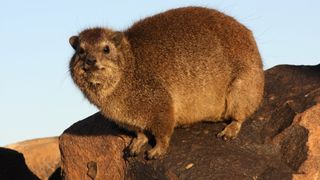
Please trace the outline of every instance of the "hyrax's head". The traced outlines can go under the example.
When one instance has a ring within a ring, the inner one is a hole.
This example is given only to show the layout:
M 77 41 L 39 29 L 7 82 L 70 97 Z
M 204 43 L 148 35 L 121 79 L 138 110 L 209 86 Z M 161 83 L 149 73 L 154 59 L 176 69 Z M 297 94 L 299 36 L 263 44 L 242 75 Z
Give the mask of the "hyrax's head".
M 90 93 L 97 93 L 102 91 L 104 95 L 108 95 L 115 88 L 117 84 L 120 80 L 125 68 L 125 57 L 123 49 L 124 44 L 126 44 L 126 40 L 123 33 L 119 32 L 115 32 L 107 29 L 101 28 L 93 28 L 82 31 L 78 36 L 72 36 L 69 40 L 70 43 L 75 52 L 70 62 L 70 69 L 71 75 L 74 81 L 80 88 L 85 94 Z

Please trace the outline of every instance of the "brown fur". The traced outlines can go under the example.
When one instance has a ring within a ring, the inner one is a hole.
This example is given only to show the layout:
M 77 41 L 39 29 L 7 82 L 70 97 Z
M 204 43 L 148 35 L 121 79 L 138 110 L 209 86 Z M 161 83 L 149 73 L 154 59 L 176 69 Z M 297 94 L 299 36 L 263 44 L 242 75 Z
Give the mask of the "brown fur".
M 149 131 L 155 136 L 156 146 L 148 152 L 148 158 L 155 158 L 165 153 L 174 129 L 178 125 L 194 123 L 204 120 L 220 121 L 226 119 L 234 120 L 218 135 L 228 139 L 236 137 L 245 119 L 253 113 L 261 102 L 263 91 L 264 79 L 261 59 L 253 35 L 249 30 L 234 19 L 215 10 L 197 7 L 187 7 L 172 10 L 141 20 L 124 32 L 115 32 L 106 28 L 94 28 L 85 30 L 78 35 L 70 38 L 70 43 L 77 50 L 70 62 L 71 75 L 75 82 L 83 92 L 88 99 L 100 109 L 102 114 L 119 124 L 137 133 L 137 137 L 130 145 L 131 153 L 136 155 L 147 141 L 144 132 Z M 102 51 L 107 44 L 111 52 L 106 54 Z M 94 65 L 87 65 L 88 59 L 96 61 Z

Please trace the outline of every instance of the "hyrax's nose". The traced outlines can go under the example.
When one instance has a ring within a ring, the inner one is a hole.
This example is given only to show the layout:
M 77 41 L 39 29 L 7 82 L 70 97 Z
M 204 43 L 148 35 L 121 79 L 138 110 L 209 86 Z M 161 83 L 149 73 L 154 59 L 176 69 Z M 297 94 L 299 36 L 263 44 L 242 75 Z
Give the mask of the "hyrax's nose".
M 96 58 L 92 56 L 87 56 L 85 61 L 85 65 L 86 64 L 90 66 L 97 64 L 96 63 Z

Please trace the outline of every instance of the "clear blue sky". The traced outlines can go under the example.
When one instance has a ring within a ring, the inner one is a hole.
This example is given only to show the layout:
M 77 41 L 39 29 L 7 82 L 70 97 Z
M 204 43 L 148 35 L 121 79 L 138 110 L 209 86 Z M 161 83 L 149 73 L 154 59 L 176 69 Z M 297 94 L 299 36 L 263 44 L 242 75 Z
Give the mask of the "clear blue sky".
M 77 121 L 89 116 L 98 110 L 90 104 L 73 84 L 68 73 L 68 62 L 73 52 L 68 42 L 69 37 L 87 27 L 100 26 L 108 26 L 118 30 L 122 30 L 128 27 L 134 22 L 142 18 L 168 9 L 190 5 L 205 6 L 218 9 L 234 17 L 254 31 L 266 68 L 279 64 L 320 64 L 320 9 L 320 1 L 314 0 L 303 1 L 299 0 L 284 0 L 280 1 L 274 0 L 265 1 L 249 0 L 230 1 L 222 0 L 210 0 L 206 1 L 196 0 L 140 0 L 94 1 L 70 0 L 66 1 L 16 0 L 0 0 L 0 50 L 1 54 L 0 81 L 0 146 L 31 138 L 59 135 L 68 127 Z

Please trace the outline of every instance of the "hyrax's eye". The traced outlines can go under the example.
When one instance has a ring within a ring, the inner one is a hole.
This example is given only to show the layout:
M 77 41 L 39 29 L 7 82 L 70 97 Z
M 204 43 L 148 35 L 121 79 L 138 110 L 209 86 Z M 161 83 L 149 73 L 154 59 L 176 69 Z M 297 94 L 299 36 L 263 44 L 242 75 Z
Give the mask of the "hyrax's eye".
M 103 51 L 105 54 L 109 54 L 110 50 L 109 46 L 105 46 L 103 50 Z

